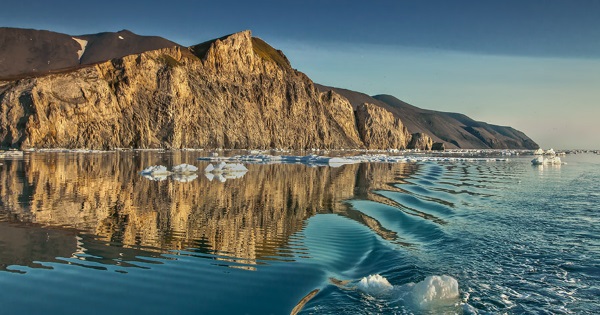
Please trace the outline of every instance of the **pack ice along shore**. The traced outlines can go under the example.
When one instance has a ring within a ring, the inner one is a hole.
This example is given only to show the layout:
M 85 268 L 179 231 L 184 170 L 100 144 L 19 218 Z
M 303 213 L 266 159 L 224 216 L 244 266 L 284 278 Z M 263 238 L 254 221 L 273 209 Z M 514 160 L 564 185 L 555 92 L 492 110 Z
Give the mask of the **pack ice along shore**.
M 538 145 L 523 133 L 515 129 L 476 121 L 464 115 L 420 109 L 389 95 L 370 96 L 358 92 L 315 84 L 309 77 L 293 68 L 284 54 L 246 30 L 186 48 L 161 37 L 137 35 L 129 31 L 74 36 L 47 31 L 0 27 L 0 147 L 26 149 L 53 148 L 86 149 L 138 148 L 309 149 L 420 149 L 425 150 L 449 148 L 537 149 Z

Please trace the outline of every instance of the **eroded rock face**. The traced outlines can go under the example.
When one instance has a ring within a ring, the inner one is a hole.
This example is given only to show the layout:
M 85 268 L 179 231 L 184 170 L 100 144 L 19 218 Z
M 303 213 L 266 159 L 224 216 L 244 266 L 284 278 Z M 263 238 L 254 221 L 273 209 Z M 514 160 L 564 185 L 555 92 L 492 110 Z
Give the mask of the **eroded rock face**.
M 291 68 L 282 54 L 264 43 L 252 38 L 249 30 L 212 42 L 204 55 L 195 56 L 188 49 L 179 47 L 161 49 L 123 57 L 67 73 L 0 83 L 0 108 L 2 112 L 0 131 L 1 146 L 31 148 L 55 147 L 105 149 L 119 147 L 154 148 L 179 148 L 190 147 L 213 148 L 360 148 L 364 146 L 358 135 L 352 107 L 346 99 L 334 93 L 319 92 L 307 76 Z
M 374 104 L 365 103 L 358 106 L 356 112 L 358 132 L 367 149 L 385 149 L 389 148 L 398 149 L 406 149 L 411 137 L 411 135 L 399 119 L 394 117 L 392 113 Z
M 424 133 L 414 133 L 411 135 L 411 139 L 409 144 L 408 147 L 410 149 L 431 150 L 432 149 L 433 141 L 430 136 Z

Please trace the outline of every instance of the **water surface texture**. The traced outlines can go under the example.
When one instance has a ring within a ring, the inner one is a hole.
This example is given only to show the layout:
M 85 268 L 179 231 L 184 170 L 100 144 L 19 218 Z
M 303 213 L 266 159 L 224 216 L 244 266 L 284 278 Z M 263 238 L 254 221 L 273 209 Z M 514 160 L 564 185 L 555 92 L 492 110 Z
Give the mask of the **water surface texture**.
M 241 176 L 217 179 L 203 174 L 148 179 L 138 173 L 147 166 L 189 163 L 203 169 L 208 163 L 195 160 L 201 152 L 117 152 L 92 154 L 60 153 L 27 153 L 24 157 L 0 160 L 0 298 L 1 314 L 415 314 L 470 314 L 509 313 L 596 314 L 600 305 L 600 155 L 573 155 L 562 158 L 568 165 L 532 167 L 528 157 L 496 162 L 441 162 L 352 164 L 339 167 L 311 167 L 299 164 L 246 165 L 249 171 Z M 436 297 L 432 290 L 451 292 L 452 280 L 458 284 L 457 296 Z M 380 281 L 365 287 L 363 277 L 380 274 Z

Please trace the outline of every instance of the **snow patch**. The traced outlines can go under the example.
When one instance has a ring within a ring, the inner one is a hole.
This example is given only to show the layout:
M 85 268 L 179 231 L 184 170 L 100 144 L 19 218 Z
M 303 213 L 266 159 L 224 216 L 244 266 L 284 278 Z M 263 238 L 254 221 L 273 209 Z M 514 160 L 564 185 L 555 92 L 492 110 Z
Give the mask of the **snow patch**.
M 125 39 L 121 36 L 118 36 L 118 38 L 122 40 L 123 39 Z
M 71 38 L 74 40 L 80 45 L 81 49 L 77 51 L 78 57 L 79 61 L 80 60 L 85 51 L 86 47 L 88 43 L 88 41 L 81 39 L 73 37 Z

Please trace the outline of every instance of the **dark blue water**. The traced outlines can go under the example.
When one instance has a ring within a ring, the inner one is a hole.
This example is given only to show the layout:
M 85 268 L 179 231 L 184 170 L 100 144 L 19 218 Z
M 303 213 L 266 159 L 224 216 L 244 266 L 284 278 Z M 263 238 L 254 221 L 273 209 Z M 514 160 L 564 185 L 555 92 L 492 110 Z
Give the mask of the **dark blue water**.
M 597 314 L 600 305 L 600 155 L 572 155 L 562 158 L 568 165 L 532 167 L 528 158 L 514 158 L 504 162 L 405 163 L 348 165 L 338 168 L 297 165 L 248 165 L 248 174 L 221 182 L 200 175 L 180 182 L 175 177 L 153 182 L 137 174 L 148 165 L 188 163 L 203 167 L 206 163 L 196 161 L 197 153 L 132 152 L 97 154 L 27 154 L 22 158 L 2 160 L 0 168 L 0 314 L 291 314 L 462 314 Z M 362 278 L 378 274 L 390 284 L 382 293 L 360 284 Z M 455 297 L 451 289 L 452 280 L 459 284 Z M 440 297 L 443 290 L 451 297 Z

